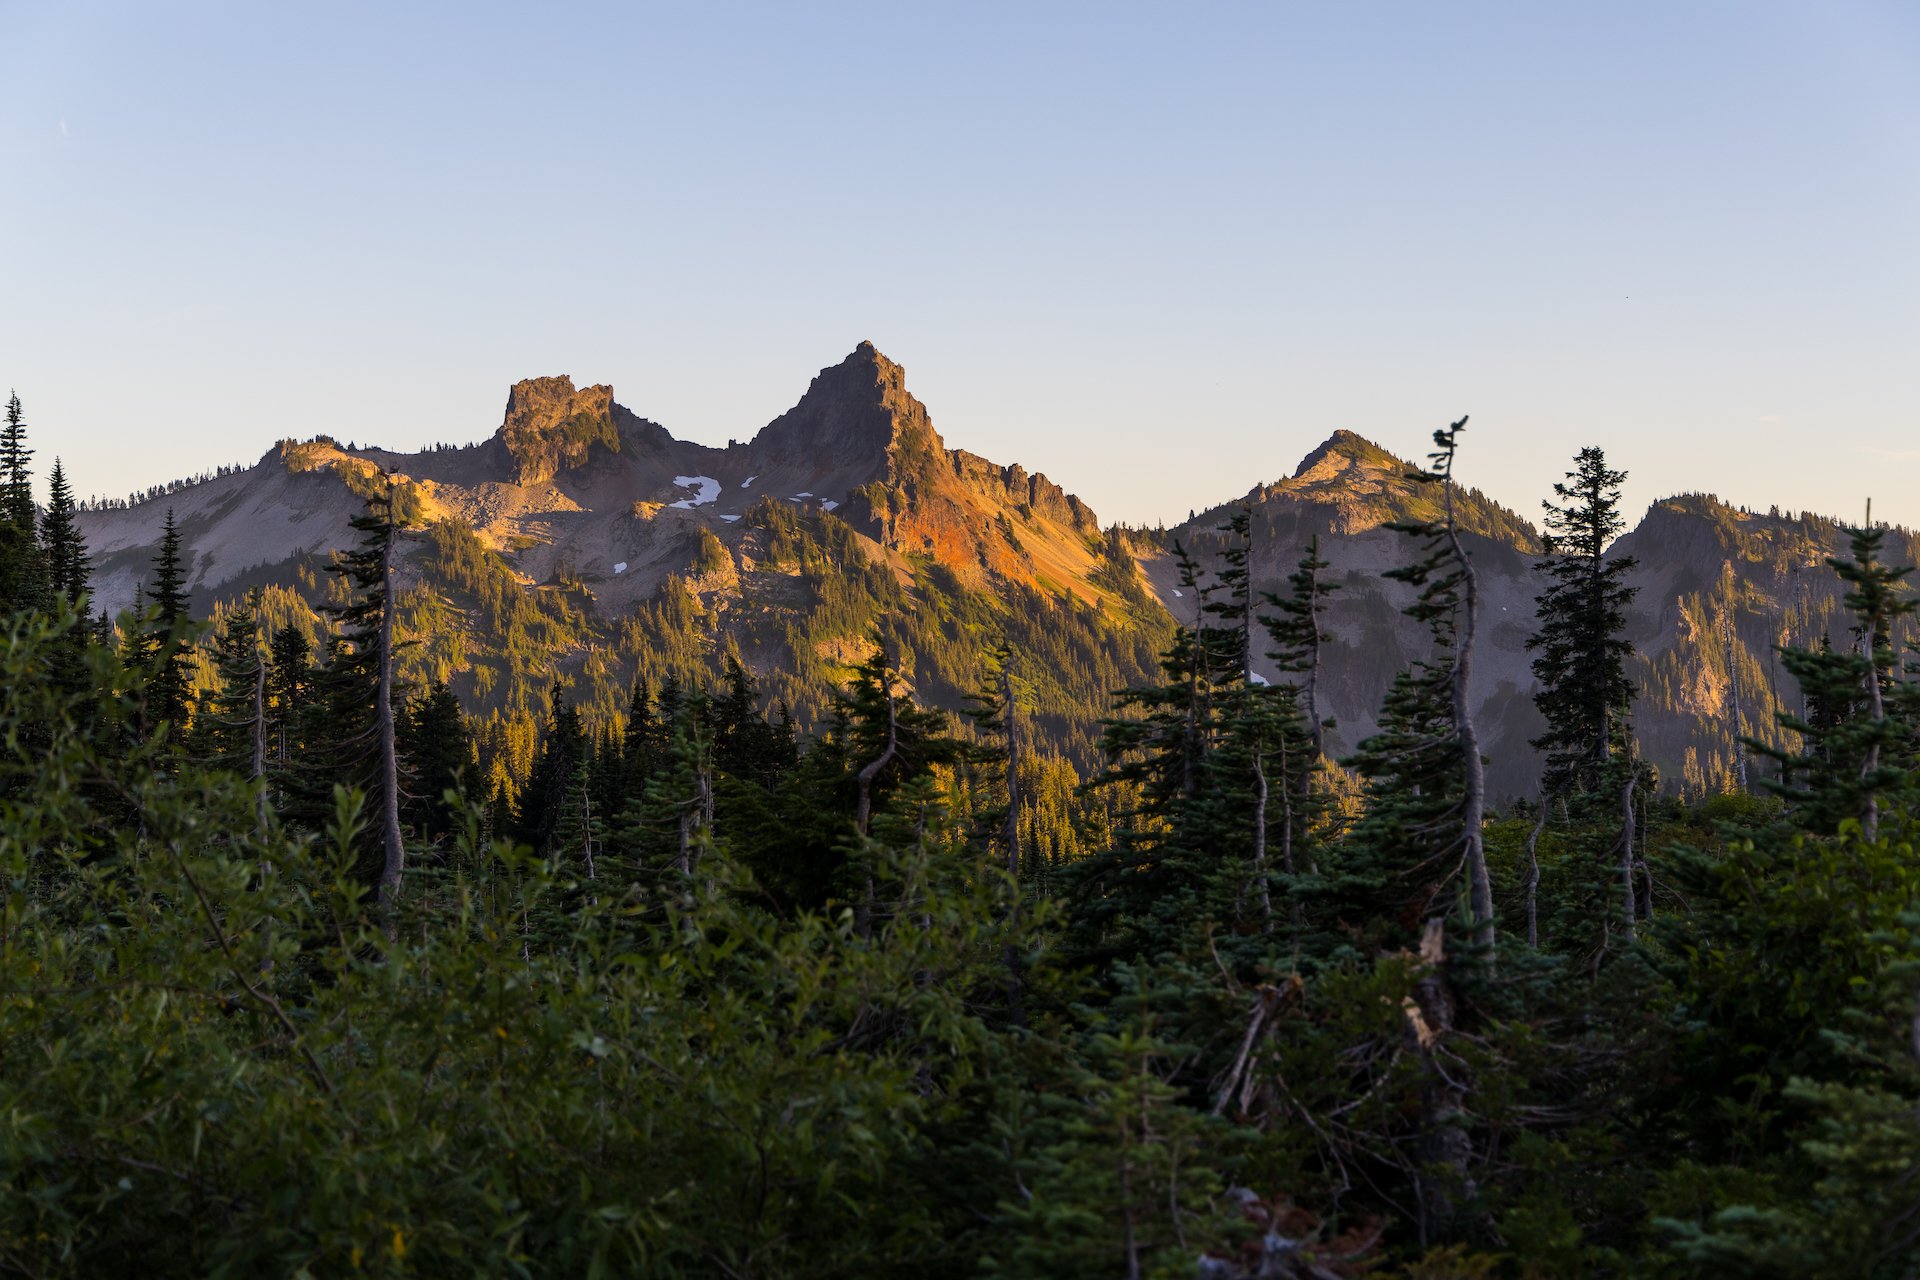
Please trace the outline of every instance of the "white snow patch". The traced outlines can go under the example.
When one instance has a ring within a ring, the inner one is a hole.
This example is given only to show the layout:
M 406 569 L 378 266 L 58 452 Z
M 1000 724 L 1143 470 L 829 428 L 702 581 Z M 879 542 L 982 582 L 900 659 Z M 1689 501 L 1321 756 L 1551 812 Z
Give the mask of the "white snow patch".
M 675 486 L 682 488 L 698 487 L 699 492 L 696 496 L 671 503 L 671 507 L 681 509 L 691 509 L 712 503 L 716 499 L 721 487 L 719 481 L 707 476 L 675 476 L 674 481 Z
M 742 483 L 740 487 L 743 489 L 749 488 L 759 476 L 748 476 Z
M 1265 677 L 1254 671 L 1249 671 L 1247 676 L 1249 684 L 1260 686 L 1269 686 L 1270 682 Z
M 1177 598 L 1183 598 L 1183 593 L 1177 589 L 1173 589 L 1172 594 Z
M 622 573 L 626 570 L 628 566 L 626 562 L 619 562 L 613 565 L 613 572 L 617 575 Z
M 737 522 L 742 518 L 738 515 L 722 515 L 720 518 L 724 521 L 730 523 Z
M 802 492 L 793 496 L 793 500 L 799 500 L 813 497 L 814 495 L 810 492 Z
M 825 500 L 820 503 L 823 510 L 830 512 L 834 510 L 840 505 L 837 501 L 831 500 Z

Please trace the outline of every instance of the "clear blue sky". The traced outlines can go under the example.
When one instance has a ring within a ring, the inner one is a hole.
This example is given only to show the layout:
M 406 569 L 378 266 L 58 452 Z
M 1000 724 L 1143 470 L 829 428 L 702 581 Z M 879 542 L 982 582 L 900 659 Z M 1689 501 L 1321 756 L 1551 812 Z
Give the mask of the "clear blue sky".
M 1528 514 L 1580 445 L 1597 442 L 1632 473 L 1631 506 L 1686 488 L 1851 516 L 1871 491 L 1877 514 L 1920 525 L 1920 8 L 1839 1 L 1797 4 L 512 5 L 0 2 L 0 382 L 23 395 L 43 462 L 63 453 L 81 493 L 122 493 L 319 431 L 403 447 L 485 437 L 516 377 L 566 372 L 694 440 L 744 439 L 863 337 L 902 362 L 948 443 L 1056 475 L 1107 519 L 1167 520 L 1290 472 L 1302 453 L 1340 426 L 1411 455 L 1446 418 L 1472 413 L 1463 475 Z

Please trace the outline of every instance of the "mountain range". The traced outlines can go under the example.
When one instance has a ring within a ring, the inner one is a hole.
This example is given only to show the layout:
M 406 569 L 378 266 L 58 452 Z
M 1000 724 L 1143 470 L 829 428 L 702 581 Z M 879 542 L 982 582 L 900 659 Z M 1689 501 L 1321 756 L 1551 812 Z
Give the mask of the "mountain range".
M 196 606 L 215 619 L 248 589 L 261 588 L 268 625 L 297 625 L 317 640 L 327 624 L 315 609 L 344 589 L 325 565 L 353 536 L 347 522 L 391 482 L 409 529 L 398 598 L 409 675 L 447 681 L 483 725 L 482 748 L 502 777 L 524 770 L 554 682 L 601 724 L 618 720 L 633 680 L 714 683 L 732 657 L 806 726 L 818 724 L 846 667 L 886 643 L 923 701 L 955 708 L 985 675 L 984 654 L 1004 638 L 1017 652 L 1017 679 L 1040 734 L 1085 770 L 1113 689 L 1153 678 L 1156 657 L 1197 604 L 1178 584 L 1176 546 L 1212 564 L 1231 508 L 1250 510 L 1255 585 L 1278 592 L 1314 534 L 1340 588 L 1329 611 L 1323 698 L 1336 722 L 1332 746 L 1346 750 L 1367 734 L 1394 672 L 1425 652 L 1424 629 L 1399 613 L 1409 590 L 1380 576 L 1410 557 L 1405 537 L 1387 526 L 1431 514 L 1435 495 L 1405 461 L 1344 430 L 1309 451 L 1292 474 L 1162 532 L 1110 526 L 1052 479 L 946 446 L 898 365 L 864 342 L 749 440 L 719 449 L 681 440 L 615 401 L 611 387 L 542 376 L 512 386 L 499 430 L 481 444 L 405 453 L 321 439 L 279 442 L 255 464 L 130 504 L 84 511 L 98 604 L 115 611 L 137 602 L 170 510 L 184 541 Z M 1775 644 L 1806 642 L 1839 626 L 1841 588 L 1824 561 L 1845 545 L 1838 522 L 1812 515 L 1758 514 L 1698 493 L 1657 501 L 1612 550 L 1637 560 L 1629 634 L 1637 652 L 1639 746 L 1671 787 L 1699 795 L 1734 785 L 1748 764 L 1739 735 L 1776 740 L 1773 712 L 1796 696 L 1773 656 Z M 1472 693 L 1495 794 L 1524 796 L 1535 786 L 1529 652 L 1541 535 L 1527 519 L 1468 489 L 1456 506 L 1481 586 L 1480 641 Z M 1912 563 L 1915 539 L 1895 530 L 1888 553 Z

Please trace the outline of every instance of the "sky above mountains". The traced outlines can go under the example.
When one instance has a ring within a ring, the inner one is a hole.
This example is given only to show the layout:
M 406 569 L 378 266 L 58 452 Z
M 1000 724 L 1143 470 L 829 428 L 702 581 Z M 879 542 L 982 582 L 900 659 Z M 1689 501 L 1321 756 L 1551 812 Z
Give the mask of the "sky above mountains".
M 1889 4 L 951 6 L 147 4 L 16 0 L 0 8 L 9 71 L 0 87 L 0 375 L 25 401 L 43 465 L 61 453 L 81 493 L 121 494 L 319 432 L 403 448 L 489 435 L 515 378 L 567 372 L 688 439 L 748 438 L 864 337 L 900 363 L 949 444 L 1051 474 L 1110 519 L 1169 522 L 1291 471 L 1303 453 L 1342 426 L 1415 456 L 1435 426 L 1470 412 L 1462 477 L 1529 515 L 1580 445 L 1598 443 L 1631 474 L 1629 505 L 1686 489 L 1852 517 L 1871 494 L 1877 516 L 1920 525 L 1920 259 L 1920 10 Z

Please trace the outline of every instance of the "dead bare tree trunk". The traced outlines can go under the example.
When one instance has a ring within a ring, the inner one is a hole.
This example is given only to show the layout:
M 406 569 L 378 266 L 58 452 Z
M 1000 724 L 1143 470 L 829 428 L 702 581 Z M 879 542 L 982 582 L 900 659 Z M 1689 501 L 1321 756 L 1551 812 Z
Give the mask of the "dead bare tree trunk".
M 1484 847 L 1485 777 L 1475 724 L 1471 713 L 1469 691 L 1477 614 L 1477 576 L 1459 537 L 1454 508 L 1454 486 L 1450 463 L 1445 482 L 1447 540 L 1461 571 L 1465 619 L 1458 632 L 1452 675 L 1452 704 L 1454 724 L 1463 757 L 1464 793 L 1462 824 L 1470 886 L 1470 905 L 1474 919 L 1476 944 L 1485 950 L 1488 964 L 1493 963 L 1495 943 L 1493 895 Z
M 1317 615 L 1318 605 L 1318 570 L 1306 574 L 1309 579 L 1305 618 L 1308 632 L 1309 658 L 1304 689 L 1307 716 L 1316 755 L 1316 762 L 1325 754 L 1324 730 L 1317 706 L 1317 686 L 1321 655 L 1321 634 Z M 1318 534 L 1310 539 L 1307 553 L 1309 561 L 1318 562 Z
M 583 767 L 583 778 L 581 794 L 582 808 L 582 824 L 583 858 L 588 880 L 593 882 L 596 878 L 593 851 L 593 832 L 591 812 L 590 775 Z
M 1540 870 L 1537 853 L 1537 846 L 1547 824 L 1549 806 L 1546 797 L 1542 796 L 1534 825 L 1529 835 L 1526 847 L 1529 865 L 1529 872 L 1526 891 L 1526 916 L 1527 942 L 1530 949 L 1538 949 L 1538 892 L 1540 881 Z
M 1630 756 L 1628 780 L 1623 790 L 1622 858 L 1621 863 L 1623 894 L 1623 931 L 1629 943 L 1637 939 L 1636 919 L 1635 858 L 1635 839 L 1636 817 L 1634 807 L 1634 798 L 1638 777 L 1638 772 Z
M 1870 708 L 1876 728 L 1884 722 L 1885 709 L 1880 677 L 1878 631 L 1877 626 L 1867 626 L 1862 641 L 1868 662 L 1866 677 Z M 1879 808 L 1876 790 L 1866 789 L 1861 819 L 1862 837 L 1870 843 L 1877 838 Z M 1863 781 L 1877 772 L 1880 755 L 1878 740 L 1870 743 L 1861 770 Z M 1866 527 L 1871 528 L 1871 502 L 1869 498 L 1866 510 Z M 1870 552 L 1868 562 L 1861 568 L 1870 573 L 1874 567 Z
M 1269 789 L 1263 752 L 1256 750 L 1253 757 L 1255 788 L 1253 819 L 1253 867 L 1258 881 L 1263 933 L 1271 933 L 1273 914 L 1267 864 L 1267 816 Z M 1284 842 L 1290 845 L 1290 832 L 1282 836 Z M 1292 851 L 1287 847 L 1286 852 L 1289 863 Z
M 1421 1117 L 1423 1169 L 1417 1174 L 1420 1244 L 1426 1246 L 1445 1236 L 1458 1207 L 1475 1194 L 1469 1169 L 1473 1146 L 1466 1125 L 1466 1086 L 1447 1072 L 1441 1050 L 1454 1029 L 1455 1001 L 1447 969 L 1444 921 L 1428 919 L 1420 946 L 1421 973 L 1406 1011 L 1422 1066 Z
M 254 683 L 250 777 L 259 788 L 257 799 L 257 826 L 263 834 L 268 823 L 269 803 L 264 781 L 266 770 L 267 738 L 266 687 L 267 667 L 260 650 L 256 647 L 256 666 Z
M 704 749 L 697 755 L 695 769 L 697 810 L 699 818 L 698 831 L 702 833 L 710 832 L 713 825 L 715 799 L 707 760 Z M 696 844 L 693 851 L 689 871 L 697 870 L 703 846 Z
M 395 601 L 393 556 L 396 533 L 393 514 L 394 482 L 389 478 L 381 561 L 383 598 L 379 633 L 378 678 L 376 697 L 376 725 L 381 762 L 382 799 L 385 858 L 378 884 L 376 901 L 381 911 L 390 913 L 400 889 L 404 857 L 399 815 L 400 786 L 393 701 L 394 685 L 394 629 Z

